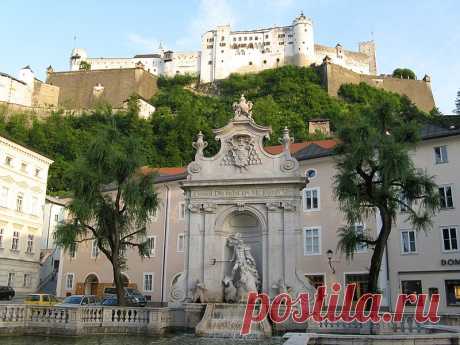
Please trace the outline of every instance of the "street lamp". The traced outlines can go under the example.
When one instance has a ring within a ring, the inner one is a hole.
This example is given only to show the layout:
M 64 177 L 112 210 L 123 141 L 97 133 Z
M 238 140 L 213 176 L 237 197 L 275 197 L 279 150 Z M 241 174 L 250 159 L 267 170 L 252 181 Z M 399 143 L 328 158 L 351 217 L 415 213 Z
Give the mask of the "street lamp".
M 327 256 L 329 265 L 333 274 L 335 274 L 335 269 L 332 265 L 332 263 L 333 251 L 330 249 L 326 251 Z

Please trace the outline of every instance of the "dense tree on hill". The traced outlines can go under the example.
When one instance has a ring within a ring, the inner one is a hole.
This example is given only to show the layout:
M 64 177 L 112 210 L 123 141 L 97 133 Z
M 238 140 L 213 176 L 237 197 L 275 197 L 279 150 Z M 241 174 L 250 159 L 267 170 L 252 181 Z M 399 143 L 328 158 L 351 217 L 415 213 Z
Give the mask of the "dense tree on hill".
M 396 78 L 406 79 L 410 79 L 414 80 L 416 79 L 416 75 L 415 74 L 411 69 L 405 68 L 398 68 L 393 71 L 392 76 Z
M 224 126 L 232 116 L 231 105 L 243 94 L 254 103 L 253 114 L 258 123 L 272 126 L 274 134 L 266 144 L 278 144 L 277 139 L 285 125 L 289 127 L 297 142 L 313 137 L 308 134 L 307 123 L 309 119 L 318 117 L 332 119 L 332 129 L 340 118 L 353 116 L 354 108 L 370 102 L 380 102 L 386 98 L 400 100 L 401 96 L 361 85 L 346 85 L 341 88 L 340 98 L 331 98 L 321 84 L 321 75 L 313 68 L 301 68 L 294 66 L 286 66 L 276 69 L 263 71 L 257 74 L 240 75 L 235 74 L 215 84 L 211 94 L 203 94 L 198 84 L 195 89 L 190 85 L 197 83 L 197 79 L 189 76 L 177 76 L 171 79 L 159 78 L 159 91 L 151 101 L 157 111 L 148 119 L 138 118 L 136 103 L 131 101 L 126 111 L 113 113 L 109 106 L 102 104 L 90 113 L 79 116 L 67 116 L 57 113 L 45 119 L 31 119 L 31 115 L 21 114 L 5 116 L 0 113 L 0 134 L 42 153 L 55 161 L 51 166 L 48 187 L 50 193 L 58 193 L 69 189 L 69 171 L 70 163 L 77 159 L 87 147 L 88 143 L 101 129 L 108 125 L 115 125 L 124 135 L 136 137 L 142 144 L 147 164 L 154 166 L 183 166 L 192 161 L 194 154 L 191 144 L 200 129 L 204 134 L 209 145 L 206 151 L 209 156 L 217 151 L 220 144 L 214 140 L 212 129 Z

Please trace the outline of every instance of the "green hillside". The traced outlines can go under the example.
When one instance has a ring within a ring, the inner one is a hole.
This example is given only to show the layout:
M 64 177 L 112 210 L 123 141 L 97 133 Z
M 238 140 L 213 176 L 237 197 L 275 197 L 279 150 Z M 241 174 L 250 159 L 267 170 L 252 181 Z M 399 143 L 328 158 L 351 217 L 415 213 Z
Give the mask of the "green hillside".
M 47 156 L 55 161 L 51 168 L 48 188 L 50 193 L 59 193 L 67 190 L 68 181 L 67 172 L 70 163 L 84 150 L 89 139 L 114 126 L 125 136 L 133 136 L 142 142 L 147 164 L 154 166 L 183 166 L 192 160 L 194 153 L 191 144 L 199 130 L 202 130 L 209 144 L 207 151 L 209 155 L 217 151 L 219 145 L 213 140 L 212 129 L 224 126 L 232 116 L 232 104 L 243 94 L 254 103 L 253 112 L 256 123 L 273 126 L 273 134 L 267 145 L 277 143 L 283 127 L 288 126 L 296 141 L 311 139 L 308 134 L 307 121 L 313 118 L 330 118 L 333 126 L 339 126 L 342 120 L 350 121 L 356 113 L 370 111 L 384 105 L 403 112 L 414 112 L 422 115 L 408 99 L 395 94 L 376 89 L 364 84 L 342 86 L 339 99 L 330 97 L 321 86 L 320 76 L 314 68 L 302 68 L 291 66 L 286 66 L 281 68 L 248 75 L 234 75 L 217 83 L 208 96 L 199 88 L 193 89 L 190 85 L 194 82 L 193 78 L 183 76 L 172 79 L 159 78 L 159 92 L 151 101 L 157 110 L 149 120 L 138 119 L 135 106 L 131 105 L 127 111 L 113 114 L 110 108 L 101 106 L 91 113 L 80 116 L 67 116 L 57 113 L 44 120 L 32 119 L 28 114 L 15 114 L 11 116 L 0 115 L 0 134 Z

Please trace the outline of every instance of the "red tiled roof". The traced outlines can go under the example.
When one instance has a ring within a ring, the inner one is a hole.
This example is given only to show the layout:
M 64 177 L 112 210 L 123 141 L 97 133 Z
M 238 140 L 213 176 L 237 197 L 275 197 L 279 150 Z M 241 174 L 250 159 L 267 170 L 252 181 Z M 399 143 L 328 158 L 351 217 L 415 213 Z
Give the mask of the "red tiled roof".
M 141 172 L 144 174 L 151 173 L 156 173 L 160 175 L 177 175 L 182 174 L 186 172 L 186 167 L 166 167 L 154 168 L 145 166 L 141 168 Z
M 298 143 L 293 143 L 290 147 L 291 154 L 294 154 L 312 144 L 315 144 L 322 147 L 326 149 L 330 149 L 336 146 L 337 142 L 336 140 L 330 139 L 325 139 L 327 140 L 322 140 L 306 141 Z M 265 151 L 273 155 L 281 153 L 283 149 L 283 145 L 275 145 L 277 146 L 272 146 L 264 147 Z

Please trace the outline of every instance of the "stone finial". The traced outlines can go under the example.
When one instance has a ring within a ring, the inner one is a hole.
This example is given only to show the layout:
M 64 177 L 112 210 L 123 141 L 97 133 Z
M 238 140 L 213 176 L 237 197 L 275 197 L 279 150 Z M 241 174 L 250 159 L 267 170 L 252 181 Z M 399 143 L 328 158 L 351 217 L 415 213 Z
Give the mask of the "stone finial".
M 244 94 L 242 94 L 239 102 L 233 102 L 234 118 L 233 120 L 239 121 L 237 120 L 248 120 L 253 121 L 252 116 L 252 110 L 253 104 L 251 101 L 247 101 L 244 96 Z
M 202 139 L 204 139 L 204 136 L 202 132 L 200 131 L 198 134 L 197 139 L 198 140 L 194 142 L 193 141 L 192 146 L 197 150 L 195 156 L 195 160 L 204 156 L 203 152 L 204 150 L 208 145 L 208 143 Z
M 326 64 L 330 64 L 332 61 L 331 56 L 330 58 L 327 54 L 323 59 L 323 63 Z
M 423 76 L 423 81 L 427 82 L 428 83 L 432 82 L 431 81 L 431 77 L 427 74 L 425 74 L 424 78 Z
M 144 64 L 140 61 L 139 61 L 135 64 L 135 68 L 142 69 L 144 69 Z
M 46 70 L 47 74 L 48 75 L 52 74 L 54 71 L 54 70 L 51 65 L 49 65 Z
M 279 139 L 279 141 L 283 146 L 283 152 L 289 156 L 290 156 L 290 144 L 294 142 L 294 138 L 289 136 L 289 130 L 286 126 L 283 130 L 283 134 L 282 138 Z

